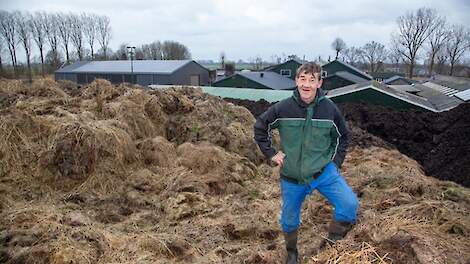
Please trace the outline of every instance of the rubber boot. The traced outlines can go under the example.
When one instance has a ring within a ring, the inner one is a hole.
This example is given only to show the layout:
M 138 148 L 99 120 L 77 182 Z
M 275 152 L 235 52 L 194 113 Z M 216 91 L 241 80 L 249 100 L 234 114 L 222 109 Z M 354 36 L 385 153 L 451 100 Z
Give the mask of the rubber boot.
M 297 230 L 294 231 L 289 233 L 284 233 L 285 242 L 286 246 L 287 254 L 286 263 L 289 264 L 299 264 L 298 259 L 297 240 Z
M 320 250 L 325 248 L 327 244 L 328 245 L 332 246 L 334 244 L 339 240 L 343 239 L 346 235 L 352 228 L 353 227 L 353 223 L 348 222 L 332 221 L 329 226 L 328 231 L 328 238 L 322 241 L 322 242 L 319 247 Z

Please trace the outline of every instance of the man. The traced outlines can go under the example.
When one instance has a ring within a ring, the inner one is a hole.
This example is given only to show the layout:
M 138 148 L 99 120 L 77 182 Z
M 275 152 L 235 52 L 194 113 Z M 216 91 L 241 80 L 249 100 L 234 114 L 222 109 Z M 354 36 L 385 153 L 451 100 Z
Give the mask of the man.
M 280 223 L 284 234 L 287 253 L 287 263 L 298 263 L 297 235 L 300 224 L 301 206 L 306 196 L 311 194 L 316 188 L 335 208 L 333 219 L 329 227 L 328 242 L 332 243 L 344 237 L 356 220 L 358 201 L 356 196 L 339 171 L 345 157 L 348 144 L 348 131 L 343 116 L 335 105 L 320 88 L 322 84 L 322 74 L 321 67 L 314 63 L 307 63 L 298 68 L 295 79 L 297 87 L 292 96 L 279 102 L 272 106 L 257 119 L 254 128 L 255 139 L 264 155 L 281 167 L 280 172 L 281 181 L 282 205 Z M 271 129 L 279 129 L 282 151 L 278 151 L 272 146 Z M 321 247 L 327 245 L 324 240 Z

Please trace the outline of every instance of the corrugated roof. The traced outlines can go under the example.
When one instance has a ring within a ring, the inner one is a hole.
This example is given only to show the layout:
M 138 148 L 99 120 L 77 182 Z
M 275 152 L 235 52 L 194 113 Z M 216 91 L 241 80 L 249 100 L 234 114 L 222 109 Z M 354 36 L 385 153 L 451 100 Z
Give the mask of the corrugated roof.
M 421 83 L 425 86 L 440 92 L 441 93 L 448 96 L 451 96 L 459 92 L 460 91 L 449 87 L 443 86 L 434 82 L 435 81 L 428 81 L 424 83 Z
M 396 90 L 404 92 L 409 92 L 411 93 L 416 92 L 421 92 L 420 88 L 419 90 L 415 85 L 389 85 L 389 87 L 391 87 Z
M 424 98 L 433 105 L 436 110 L 440 112 L 451 109 L 459 105 L 461 101 L 453 97 L 446 95 L 440 91 L 421 84 L 414 84 L 410 86 L 419 91 L 415 94 L 418 96 Z M 395 86 L 389 86 L 395 89 L 396 87 L 409 86 L 407 85 L 399 85 Z
M 409 84 L 413 83 L 408 79 L 402 76 L 396 75 L 394 76 L 393 76 L 387 79 L 383 80 L 383 83 L 388 84 L 389 84 L 394 81 L 397 80 L 401 79 L 404 80 Z
M 461 91 L 466 91 L 464 90 L 470 89 L 470 78 L 460 77 L 451 76 L 445 75 L 435 75 L 430 79 L 426 81 L 432 82 L 436 84 L 450 88 Z
M 300 61 L 302 60 L 296 59 L 291 59 L 289 60 L 288 60 L 282 63 L 271 65 L 266 67 L 261 70 L 266 71 L 268 71 L 273 69 L 277 67 L 287 63 L 291 61 L 293 61 L 301 65 L 305 62 Z
M 283 76 L 275 72 L 266 71 L 256 72 L 245 72 L 241 71 L 236 73 L 235 74 L 222 79 L 217 82 L 233 77 L 235 75 L 239 75 L 246 78 L 263 85 L 271 89 L 278 90 L 294 89 L 296 86 L 295 82 L 291 79 Z
M 337 76 L 338 76 L 342 78 L 352 82 L 355 83 L 359 83 L 366 82 L 369 80 L 360 77 L 356 75 L 346 71 L 339 71 L 335 73 L 330 77 Z M 331 76 L 329 76 L 325 77 L 327 78 Z
M 70 65 L 68 65 L 57 70 L 56 72 L 61 73 L 70 72 L 90 62 L 88 61 L 78 61 Z
M 119 60 L 117 61 L 84 61 L 78 62 L 55 71 L 58 73 L 126 73 L 131 73 L 131 60 Z M 133 71 L 135 74 L 144 73 L 152 73 L 169 74 L 180 68 L 188 63 L 192 62 L 192 60 L 133 60 Z
M 444 111 L 449 110 L 461 104 L 463 102 L 462 101 L 454 97 L 449 97 L 445 95 L 435 95 L 437 96 L 428 97 L 427 99 L 430 103 L 434 105 L 435 109 L 439 111 L 440 112 Z
M 372 76 L 351 65 L 344 62 L 342 62 L 339 60 L 334 60 L 334 61 L 327 63 L 321 66 L 323 67 L 330 63 L 337 62 L 351 69 L 368 78 L 370 79 L 368 80 L 372 80 L 373 78 Z
M 379 78 L 383 79 L 387 79 L 396 76 L 404 76 L 400 73 L 392 72 L 369 72 L 368 74 L 372 76 L 375 79 Z
M 296 86 L 295 82 L 291 79 L 274 72 L 265 71 L 263 72 L 240 72 L 239 74 L 244 77 L 268 87 L 275 90 L 282 90 L 291 89 L 295 87 L 297 87 Z
M 455 101 L 448 97 L 447 98 L 437 97 L 431 99 L 418 96 L 405 92 L 396 90 L 386 85 L 379 83 L 375 81 L 368 81 L 368 82 L 357 84 L 347 86 L 331 90 L 327 92 L 327 97 L 333 98 L 339 96 L 346 94 L 352 93 L 358 91 L 369 89 L 373 89 L 409 103 L 434 112 L 440 112 L 452 109 L 459 104 Z
M 454 94 L 454 96 L 464 101 L 465 101 L 465 102 L 470 100 L 470 89 Z

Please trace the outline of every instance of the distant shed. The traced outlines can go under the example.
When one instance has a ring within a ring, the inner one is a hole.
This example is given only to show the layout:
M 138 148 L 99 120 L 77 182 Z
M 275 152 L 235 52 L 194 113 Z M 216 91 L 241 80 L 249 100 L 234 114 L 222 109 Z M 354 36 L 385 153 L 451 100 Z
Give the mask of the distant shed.
M 138 60 L 132 61 L 132 66 L 130 60 L 120 60 L 116 61 L 82 61 L 63 67 L 55 72 L 55 80 L 69 80 L 81 84 L 91 83 L 95 79 L 99 78 L 108 80 L 114 84 L 126 82 L 139 84 L 144 86 L 161 84 L 159 85 L 208 85 L 210 81 L 209 76 L 209 70 L 192 60 Z

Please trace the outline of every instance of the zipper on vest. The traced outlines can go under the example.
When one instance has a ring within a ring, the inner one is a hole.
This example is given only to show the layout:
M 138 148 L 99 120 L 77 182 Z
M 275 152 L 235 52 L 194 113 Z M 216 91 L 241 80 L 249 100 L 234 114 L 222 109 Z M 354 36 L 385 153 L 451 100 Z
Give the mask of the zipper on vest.
M 302 131 L 300 155 L 300 177 L 303 181 L 306 177 L 305 178 L 304 168 L 303 164 L 304 164 L 303 158 L 304 154 L 304 147 L 303 149 L 304 144 L 309 143 L 311 142 L 305 142 L 311 140 L 306 137 L 312 136 L 311 135 L 312 124 L 313 112 L 313 106 L 306 108 L 307 112 L 306 117 Z

